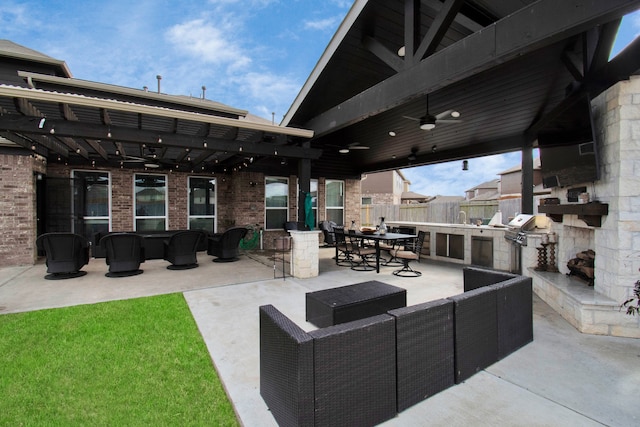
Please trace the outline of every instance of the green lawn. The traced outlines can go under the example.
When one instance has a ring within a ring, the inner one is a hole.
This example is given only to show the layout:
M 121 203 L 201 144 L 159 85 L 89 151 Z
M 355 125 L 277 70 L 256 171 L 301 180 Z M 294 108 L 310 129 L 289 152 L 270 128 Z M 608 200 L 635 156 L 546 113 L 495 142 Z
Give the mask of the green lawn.
M 161 296 L 16 314 L 0 315 L 0 426 L 36 425 L 59 426 L 130 426 L 134 425 L 173 426 L 199 425 L 238 426 L 235 414 L 219 380 L 203 341 L 182 294 Z

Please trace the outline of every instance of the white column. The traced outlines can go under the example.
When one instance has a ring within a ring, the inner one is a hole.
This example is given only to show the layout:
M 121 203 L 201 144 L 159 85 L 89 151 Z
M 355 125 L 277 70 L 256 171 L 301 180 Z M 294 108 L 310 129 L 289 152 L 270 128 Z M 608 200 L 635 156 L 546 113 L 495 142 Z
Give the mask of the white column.
M 292 247 L 291 274 L 297 278 L 308 278 L 318 276 L 319 272 L 319 239 L 320 231 L 298 231 L 292 230 L 288 232 L 292 235 Z

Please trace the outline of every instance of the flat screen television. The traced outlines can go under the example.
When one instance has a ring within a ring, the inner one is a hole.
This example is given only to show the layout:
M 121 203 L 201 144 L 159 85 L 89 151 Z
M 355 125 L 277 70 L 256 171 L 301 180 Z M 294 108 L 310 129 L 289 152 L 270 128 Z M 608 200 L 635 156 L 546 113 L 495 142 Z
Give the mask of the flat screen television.
M 599 179 L 599 166 L 597 144 L 594 131 L 590 100 L 585 96 L 556 118 L 553 123 L 538 134 L 538 145 L 540 156 L 543 184 L 544 188 L 563 187 L 592 182 Z

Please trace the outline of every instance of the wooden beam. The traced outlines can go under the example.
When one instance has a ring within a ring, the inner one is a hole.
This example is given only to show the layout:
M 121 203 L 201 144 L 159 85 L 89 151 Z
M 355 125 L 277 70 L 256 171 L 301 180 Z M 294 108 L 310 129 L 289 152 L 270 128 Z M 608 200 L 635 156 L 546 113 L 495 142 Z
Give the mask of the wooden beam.
M 404 46 L 405 50 L 404 63 L 405 68 L 411 68 L 415 63 L 415 51 L 419 43 L 420 33 L 420 16 L 421 4 L 419 0 L 405 0 L 404 11 Z
M 362 45 L 366 48 L 371 52 L 377 57 L 384 62 L 390 67 L 397 72 L 401 71 L 404 67 L 402 59 L 396 53 L 392 52 L 374 38 L 369 36 L 365 36 L 362 40 Z
M 338 130 L 388 110 L 423 95 L 448 86 L 554 43 L 579 34 L 595 26 L 612 21 L 640 7 L 640 0 L 611 0 L 604 2 L 577 0 L 570 2 L 558 2 L 554 0 L 539 0 L 521 10 L 425 59 L 418 64 L 395 75 L 309 120 L 304 126 L 315 131 L 316 137 Z
M 447 0 L 439 12 L 419 46 L 415 54 L 416 62 L 420 61 L 427 56 L 433 54 L 436 50 L 464 2 L 464 0 Z
M 99 126 L 77 122 L 46 120 L 45 125 L 42 129 L 38 127 L 37 119 L 32 117 L 12 116 L 0 116 L 0 129 L 28 134 L 49 135 L 51 129 L 55 129 L 55 136 L 72 138 L 79 137 L 103 140 L 109 130 L 113 140 L 140 144 L 157 145 L 159 135 L 162 139 L 162 146 L 196 149 L 203 149 L 203 138 L 178 134 L 162 134 L 157 132 L 110 126 Z M 295 145 L 279 145 L 261 142 L 248 142 L 206 137 L 207 148 L 213 151 L 225 151 L 231 153 L 238 153 L 271 156 L 317 159 L 321 156 L 323 150 L 310 148 L 306 149 Z

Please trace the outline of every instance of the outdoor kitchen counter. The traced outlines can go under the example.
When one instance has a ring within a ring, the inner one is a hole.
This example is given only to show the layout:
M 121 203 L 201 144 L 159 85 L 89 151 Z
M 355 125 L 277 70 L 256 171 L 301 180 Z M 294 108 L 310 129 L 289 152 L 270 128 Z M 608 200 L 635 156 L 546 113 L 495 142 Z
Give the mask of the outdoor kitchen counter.
M 391 227 L 401 227 L 414 228 L 415 232 L 424 231 L 428 233 L 421 258 L 471 265 L 476 264 L 509 272 L 513 247 L 504 237 L 506 228 L 484 225 L 480 226 L 464 224 L 428 223 L 423 222 L 387 221 L 387 225 Z M 478 251 L 483 253 L 478 259 Z

